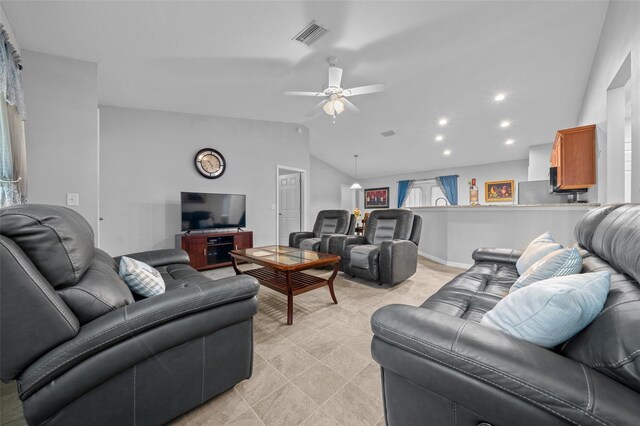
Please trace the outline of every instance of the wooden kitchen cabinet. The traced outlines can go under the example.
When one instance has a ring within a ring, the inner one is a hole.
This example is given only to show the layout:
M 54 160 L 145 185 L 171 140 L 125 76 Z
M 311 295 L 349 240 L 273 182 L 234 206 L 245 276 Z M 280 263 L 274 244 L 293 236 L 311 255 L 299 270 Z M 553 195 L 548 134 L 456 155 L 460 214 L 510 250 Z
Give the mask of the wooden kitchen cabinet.
M 590 125 L 568 129 L 560 130 L 556 133 L 550 159 L 551 170 L 550 175 L 551 181 L 554 191 L 566 191 L 586 189 L 596 184 L 596 150 L 595 143 L 596 125 Z

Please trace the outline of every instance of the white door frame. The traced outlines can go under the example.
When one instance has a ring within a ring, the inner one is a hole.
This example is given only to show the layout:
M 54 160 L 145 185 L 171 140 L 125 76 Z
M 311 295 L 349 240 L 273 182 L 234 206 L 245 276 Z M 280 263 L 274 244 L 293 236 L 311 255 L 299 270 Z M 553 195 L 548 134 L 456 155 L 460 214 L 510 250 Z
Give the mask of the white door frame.
M 278 164 L 276 167 L 276 183 L 275 187 L 276 197 L 276 211 L 275 220 L 276 224 L 275 245 L 279 244 L 279 232 L 280 200 L 279 181 L 280 171 L 283 170 L 301 174 L 301 192 L 302 190 L 301 199 L 301 230 L 307 229 L 307 217 L 309 195 L 308 186 L 307 170 Z

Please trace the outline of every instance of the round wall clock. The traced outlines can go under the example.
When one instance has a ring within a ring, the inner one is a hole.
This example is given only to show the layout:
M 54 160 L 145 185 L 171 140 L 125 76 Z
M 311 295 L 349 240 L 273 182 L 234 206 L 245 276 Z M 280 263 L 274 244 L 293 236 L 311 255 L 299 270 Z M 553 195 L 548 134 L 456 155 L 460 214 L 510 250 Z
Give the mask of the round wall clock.
M 215 179 L 222 176 L 226 168 L 226 162 L 221 153 L 214 149 L 206 148 L 199 150 L 195 157 L 194 162 L 196 170 L 203 176 L 210 179 Z

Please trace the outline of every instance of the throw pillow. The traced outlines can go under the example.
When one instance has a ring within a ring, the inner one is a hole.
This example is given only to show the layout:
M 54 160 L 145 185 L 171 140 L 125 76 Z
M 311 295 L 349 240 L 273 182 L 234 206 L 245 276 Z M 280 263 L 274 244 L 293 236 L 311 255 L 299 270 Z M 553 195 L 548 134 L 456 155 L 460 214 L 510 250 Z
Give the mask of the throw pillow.
M 535 239 L 530 243 L 518 260 L 516 264 L 516 268 L 519 274 L 521 275 L 535 263 L 551 252 L 562 248 L 562 245 L 558 243 L 554 240 L 549 232 L 546 232 Z
M 569 249 L 562 249 L 554 251 L 548 254 L 525 271 L 516 281 L 509 291 L 511 293 L 532 283 L 556 277 L 577 274 L 581 272 L 582 268 L 582 260 L 579 251 L 574 247 Z
M 134 292 L 144 297 L 149 297 L 160 294 L 165 293 L 165 283 L 160 273 L 154 268 L 140 261 L 128 257 L 122 256 L 120 263 L 119 272 L 120 276 L 130 288 Z
M 553 347 L 569 339 L 591 323 L 601 311 L 607 298 L 610 285 L 610 273 L 605 271 L 557 277 L 537 282 L 508 295 L 483 317 L 481 324 L 493 328 L 520 339 L 545 347 Z

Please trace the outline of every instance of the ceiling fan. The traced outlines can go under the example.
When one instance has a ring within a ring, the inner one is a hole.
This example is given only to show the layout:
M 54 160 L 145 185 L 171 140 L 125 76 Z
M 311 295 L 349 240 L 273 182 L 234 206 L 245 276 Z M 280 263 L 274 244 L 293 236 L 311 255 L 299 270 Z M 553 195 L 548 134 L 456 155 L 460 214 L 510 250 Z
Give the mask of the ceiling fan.
M 342 89 L 341 84 L 343 70 L 336 66 L 337 60 L 334 56 L 327 59 L 329 63 L 328 78 L 328 86 L 324 91 L 320 92 L 288 91 L 284 93 L 285 95 L 296 96 L 302 96 L 321 97 L 325 98 L 306 114 L 306 117 L 311 117 L 316 115 L 322 110 L 328 115 L 332 116 L 335 122 L 336 116 L 347 110 L 357 113 L 361 111 L 347 98 L 353 96 L 381 92 L 385 90 L 385 84 L 376 84 L 346 89 Z

